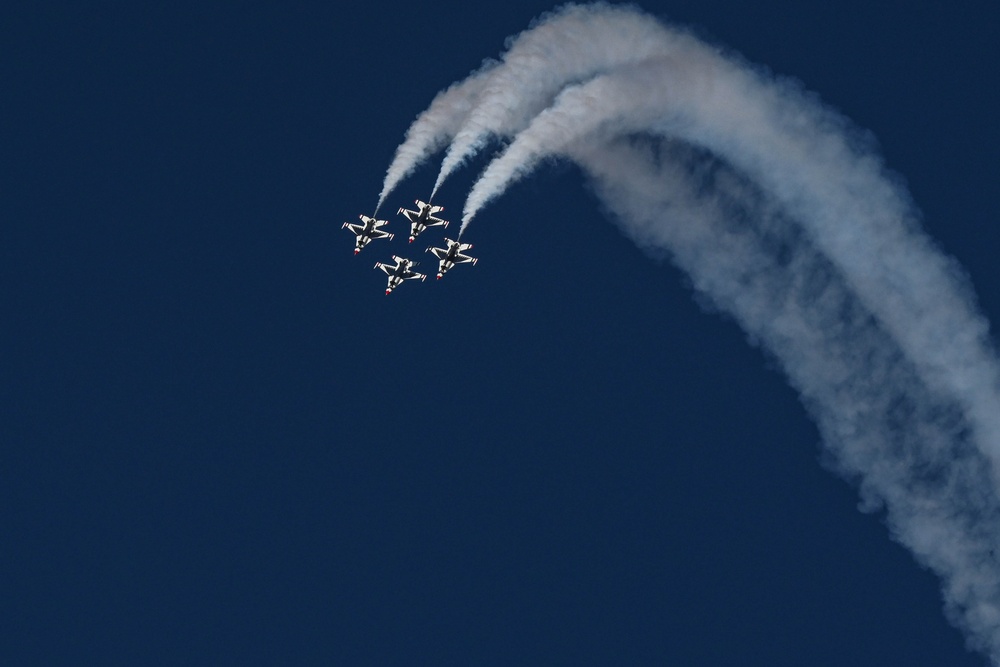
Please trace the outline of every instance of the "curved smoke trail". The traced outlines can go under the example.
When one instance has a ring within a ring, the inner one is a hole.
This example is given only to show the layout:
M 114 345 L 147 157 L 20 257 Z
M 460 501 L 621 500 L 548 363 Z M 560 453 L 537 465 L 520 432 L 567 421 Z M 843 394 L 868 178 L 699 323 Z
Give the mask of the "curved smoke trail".
M 403 143 L 398 147 L 393 160 L 388 169 L 375 211 L 376 215 L 388 196 L 401 181 L 411 174 L 418 165 L 446 145 L 454 132 L 469 114 L 487 82 L 494 63 L 486 62 L 482 68 L 463 82 L 457 83 L 436 96 L 428 109 L 419 116 L 409 129 Z
M 654 57 L 667 55 L 680 49 L 689 38 L 679 33 L 670 31 L 631 10 L 605 6 L 601 8 L 601 22 L 593 21 L 593 7 L 569 6 L 562 11 L 545 17 L 512 43 L 500 66 L 493 73 L 480 100 L 454 136 L 443 161 L 435 186 L 435 190 L 458 168 L 483 147 L 492 135 L 509 136 L 526 127 L 537 114 L 550 105 L 555 96 L 569 83 L 584 81 L 610 69 L 635 64 Z M 511 90 L 517 90 L 517 103 L 511 104 Z
M 420 164 L 448 144 L 448 150 L 433 189 L 432 198 L 448 176 L 484 147 L 491 136 L 508 136 L 526 127 L 535 115 L 550 105 L 555 96 L 569 83 L 585 81 L 611 68 L 640 62 L 649 58 L 669 54 L 691 38 L 669 30 L 635 11 L 600 5 L 601 23 L 593 21 L 596 6 L 569 5 L 557 12 L 544 15 L 511 43 L 500 64 L 490 61 L 464 81 L 455 84 L 438 95 L 427 110 L 414 121 L 388 169 L 378 206 Z M 515 89 L 518 99 L 511 99 Z
M 857 131 L 802 90 L 634 10 L 593 5 L 561 9 L 515 39 L 501 63 L 490 70 L 467 101 L 467 113 L 437 124 L 422 116 L 415 124 L 439 130 L 419 154 L 426 157 L 452 137 L 444 175 L 496 134 L 512 141 L 472 187 L 463 215 L 463 231 L 483 206 L 549 156 L 573 160 L 587 173 L 603 205 L 639 244 L 665 250 L 692 278 L 695 288 L 736 319 L 751 337 L 775 356 L 818 424 L 833 462 L 857 483 L 868 508 L 884 507 L 892 535 L 942 578 L 947 617 L 966 632 L 970 644 L 1000 663 L 1000 372 L 986 323 L 960 268 L 920 230 L 918 212 Z M 641 58 L 622 58 L 614 46 L 637 39 L 636 26 L 646 24 Z M 573 39 L 583 25 L 591 39 Z M 521 46 L 544 42 L 541 52 Z

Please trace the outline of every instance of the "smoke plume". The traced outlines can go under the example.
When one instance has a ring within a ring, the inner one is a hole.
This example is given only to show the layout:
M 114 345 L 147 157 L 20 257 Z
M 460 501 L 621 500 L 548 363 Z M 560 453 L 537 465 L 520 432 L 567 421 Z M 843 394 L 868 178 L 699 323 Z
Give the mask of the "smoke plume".
M 696 290 L 739 323 L 751 338 L 776 359 L 820 428 L 830 463 L 858 484 L 866 509 L 883 509 L 892 536 L 941 577 L 947 617 L 965 632 L 970 644 L 1000 666 L 1000 371 L 988 327 L 962 269 L 921 230 L 919 212 L 860 131 L 799 87 L 631 8 L 602 5 L 569 6 L 547 16 L 510 42 L 501 62 L 442 93 L 412 127 L 391 168 L 384 194 L 418 163 L 450 142 L 437 185 L 494 136 L 510 143 L 485 169 L 464 205 L 462 232 L 487 203 L 548 158 L 568 159 L 581 167 L 610 216 L 641 246 L 666 255 L 690 275 Z
M 393 160 L 388 169 L 375 211 L 376 215 L 388 196 L 400 182 L 412 173 L 420 164 L 445 146 L 473 108 L 489 78 L 494 63 L 487 61 L 480 70 L 462 82 L 455 84 L 437 95 L 427 110 L 420 114 L 408 130 L 403 143 L 398 147 Z

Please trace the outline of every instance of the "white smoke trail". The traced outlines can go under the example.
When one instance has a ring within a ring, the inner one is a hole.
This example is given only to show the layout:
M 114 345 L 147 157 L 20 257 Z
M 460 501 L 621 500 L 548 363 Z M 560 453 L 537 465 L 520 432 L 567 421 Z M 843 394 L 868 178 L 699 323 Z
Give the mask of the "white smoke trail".
M 492 135 L 508 136 L 524 128 L 568 83 L 585 81 L 601 73 L 659 56 L 665 56 L 683 47 L 691 38 L 679 32 L 666 30 L 659 24 L 632 10 L 603 4 L 568 6 L 561 11 L 546 15 L 512 42 L 499 67 L 494 70 L 480 98 L 454 137 L 444 159 L 434 188 L 435 193 L 445 179 L 481 149 Z
M 986 323 L 959 266 L 937 250 L 919 227 L 919 213 L 849 124 L 791 83 L 777 79 L 632 10 L 597 5 L 585 10 L 569 7 L 538 26 L 558 24 L 560 14 L 587 23 L 593 42 L 548 37 L 546 51 L 514 77 L 509 53 L 488 86 L 470 102 L 466 138 L 454 142 L 448 155 L 472 151 L 489 132 L 513 138 L 505 152 L 488 166 L 466 201 L 462 231 L 482 207 L 548 156 L 574 159 L 591 177 L 602 201 L 640 243 L 664 250 L 691 275 L 696 288 L 729 313 L 777 359 L 818 423 L 831 456 L 842 472 L 857 480 L 868 507 L 884 507 L 892 535 L 942 578 L 948 617 L 966 632 L 970 643 L 1000 665 L 1000 502 L 997 471 L 1000 460 L 1000 372 Z M 624 12 L 668 36 L 641 61 L 621 62 L 594 44 L 616 43 Z M 558 63 L 579 61 L 592 76 L 576 74 Z M 510 45 L 510 54 L 533 37 L 530 29 Z
M 570 148 L 569 154 L 592 178 L 598 195 L 626 231 L 643 247 L 668 250 L 672 260 L 689 274 L 696 289 L 737 320 L 751 338 L 775 356 L 818 424 L 833 465 L 859 484 L 867 510 L 885 508 L 892 537 L 911 549 L 918 561 L 942 575 L 947 618 L 967 632 L 970 645 L 985 652 L 998 664 L 1000 577 L 1000 505 L 989 461 L 970 436 L 968 419 L 953 396 L 929 390 L 909 358 L 860 301 L 848 282 L 772 199 L 726 169 L 691 158 L 692 151 L 675 148 L 666 155 L 620 141 L 609 144 L 592 140 Z
M 375 211 L 376 215 L 390 193 L 426 159 L 446 145 L 468 115 L 488 80 L 495 63 L 486 62 L 482 68 L 463 81 L 453 85 L 436 96 L 427 110 L 420 114 L 408 130 L 403 143 L 398 148 L 388 169 Z
M 450 142 L 449 148 L 432 191 L 431 200 L 446 178 L 484 146 L 490 136 L 507 136 L 524 128 L 537 113 L 551 104 L 554 97 L 569 82 L 581 82 L 614 68 L 632 64 L 660 55 L 667 55 L 692 38 L 676 31 L 670 31 L 634 11 L 603 4 L 568 7 L 541 17 L 524 33 L 511 41 L 501 63 L 489 61 L 471 76 L 440 93 L 411 126 L 388 169 L 378 204 L 379 209 L 391 192 L 418 166 Z M 593 18 L 599 15 L 605 25 L 599 25 Z M 518 98 L 510 98 L 516 89 Z
M 927 381 L 962 396 L 976 429 L 989 436 L 981 442 L 996 464 L 1000 463 L 1000 374 L 984 319 L 978 314 L 959 267 L 935 250 L 928 238 L 920 232 L 907 196 L 886 178 L 876 157 L 853 147 L 842 119 L 814 104 L 794 87 L 767 79 L 698 45 L 679 58 L 659 59 L 564 90 L 554 105 L 541 113 L 485 171 L 470 193 L 463 215 L 463 231 L 480 207 L 543 157 L 562 153 L 568 144 L 605 127 L 620 133 L 645 131 L 673 137 L 707 149 L 729 161 L 774 196 L 795 216 L 851 283 L 854 290 L 918 364 Z

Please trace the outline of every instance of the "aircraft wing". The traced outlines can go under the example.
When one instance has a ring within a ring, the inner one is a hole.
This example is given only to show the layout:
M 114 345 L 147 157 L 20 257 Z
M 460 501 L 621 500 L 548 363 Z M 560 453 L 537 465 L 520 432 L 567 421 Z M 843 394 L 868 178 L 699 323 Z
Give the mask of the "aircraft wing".
M 427 221 L 426 226 L 443 226 L 447 227 L 448 221 L 432 216 L 429 216 Z
M 397 269 L 398 265 L 394 266 L 385 263 L 377 262 L 374 267 L 380 269 L 389 276 L 393 275 L 393 272 Z
M 442 248 L 431 247 L 427 250 L 434 254 L 439 260 L 445 258 L 447 254 L 447 250 Z
M 361 225 L 349 223 L 345 222 L 342 226 L 343 229 L 347 229 L 353 233 L 357 236 L 361 234 L 363 230 L 363 226 Z

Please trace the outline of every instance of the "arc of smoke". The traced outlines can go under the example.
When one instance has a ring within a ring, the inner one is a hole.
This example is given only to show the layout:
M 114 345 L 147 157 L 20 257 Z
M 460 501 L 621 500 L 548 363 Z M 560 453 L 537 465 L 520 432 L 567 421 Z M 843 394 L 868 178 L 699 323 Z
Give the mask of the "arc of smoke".
M 918 363 L 928 382 L 961 396 L 978 431 L 989 436 L 980 442 L 1000 470 L 1000 374 L 985 319 L 976 312 L 974 298 L 956 263 L 940 254 L 919 230 L 909 198 L 886 179 L 877 157 L 853 147 L 844 120 L 812 103 L 791 85 L 769 81 L 704 47 L 695 46 L 682 56 L 655 60 L 569 88 L 492 162 L 472 188 L 463 212 L 462 232 L 482 206 L 527 172 L 545 156 L 562 154 L 568 145 L 602 128 L 613 127 L 618 134 L 643 131 L 664 134 L 705 148 L 724 157 L 777 198 L 846 276 L 857 294 Z
M 461 82 L 454 84 L 436 96 L 428 109 L 421 113 L 408 130 L 403 143 L 399 146 L 388 169 L 375 211 L 376 215 L 390 193 L 428 157 L 445 146 L 463 120 L 470 112 L 489 79 L 491 71 L 496 63 L 486 62 L 480 69 Z
M 908 357 L 901 354 L 897 343 L 863 305 L 846 279 L 781 210 L 775 201 L 727 171 L 713 177 L 710 189 L 691 160 L 663 160 L 663 155 L 627 142 L 593 138 L 567 148 L 567 155 L 587 172 L 599 197 L 626 232 L 644 247 L 668 250 L 673 261 L 690 275 L 695 288 L 737 321 L 750 337 L 775 356 L 819 426 L 825 444 L 840 472 L 858 481 L 867 508 L 885 507 L 891 534 L 943 578 L 945 607 L 949 620 L 966 631 L 970 644 L 1000 664 L 998 599 L 1000 595 L 1000 505 L 988 458 L 967 437 L 965 420 L 949 395 L 929 389 Z M 751 224 L 735 225 L 732 219 L 751 220 Z
M 512 40 L 500 66 L 496 68 L 475 106 L 453 138 L 445 156 L 434 187 L 435 192 L 451 174 L 482 148 L 491 136 L 508 136 L 526 127 L 533 117 L 550 105 L 555 97 L 568 83 L 585 81 L 600 74 L 659 56 L 665 56 L 683 47 L 691 38 L 677 31 L 670 31 L 630 9 L 599 4 L 595 5 L 571 5 L 558 12 L 545 16 L 518 37 Z
M 669 31 L 633 10 L 600 3 L 595 5 L 570 5 L 541 17 L 519 36 L 511 40 L 501 62 L 488 61 L 465 80 L 441 92 L 409 128 L 388 169 L 378 203 L 379 209 L 391 192 L 424 161 L 447 145 L 448 149 L 431 196 L 431 200 L 445 180 L 483 147 L 491 136 L 507 136 L 524 128 L 537 113 L 551 104 L 553 99 L 568 82 L 582 82 L 616 67 L 627 66 L 658 55 L 667 55 L 692 38 L 677 31 Z M 605 25 L 601 26 L 593 19 L 599 15 Z M 511 91 L 517 89 L 518 98 L 512 100 Z
M 584 81 L 538 61 L 518 75 L 491 79 L 496 87 L 469 99 L 468 136 L 453 153 L 462 155 L 489 131 L 514 138 L 505 152 L 488 166 L 466 200 L 462 230 L 484 205 L 549 156 L 572 158 L 589 174 L 602 201 L 631 235 L 648 246 L 667 250 L 696 285 L 777 358 L 818 423 L 825 443 L 841 470 L 858 481 L 868 507 L 885 506 L 892 535 L 942 577 L 947 615 L 967 633 L 970 643 L 1000 665 L 1000 499 L 996 473 L 1000 452 L 1000 374 L 985 319 L 977 312 L 973 293 L 957 263 L 941 254 L 919 228 L 919 213 L 846 121 L 822 107 L 791 82 L 779 80 L 699 42 L 678 38 L 674 48 L 637 63 L 599 62 L 608 54 L 586 43 L 551 41 L 545 58 L 585 62 L 596 77 Z M 681 35 L 635 10 L 614 10 L 604 5 L 579 13 L 604 40 L 614 40 L 619 11 L 629 12 L 672 35 Z M 725 168 L 705 186 L 704 155 L 715 155 Z M 657 150 L 624 139 L 635 133 L 660 138 Z M 488 112 L 500 98 L 511 104 L 503 113 Z M 511 51 L 534 35 L 530 29 L 511 44 Z M 556 91 L 554 99 L 544 100 L 537 90 Z
M 668 58 L 646 61 L 630 69 L 603 75 L 583 84 L 566 86 L 551 106 L 537 115 L 527 128 L 515 135 L 511 144 L 490 163 L 474 184 L 464 204 L 461 232 L 463 232 L 482 208 L 505 191 L 512 184 L 530 173 L 544 157 L 562 155 L 570 145 L 595 132 L 604 125 L 615 125 L 620 133 L 637 132 L 649 126 L 655 119 L 664 124 L 669 113 L 665 109 L 668 99 L 684 98 L 684 92 L 677 90 L 679 81 L 668 81 L 667 76 L 673 72 Z M 646 77 L 647 70 L 659 71 L 661 90 L 650 104 L 637 105 L 635 100 L 628 98 Z

